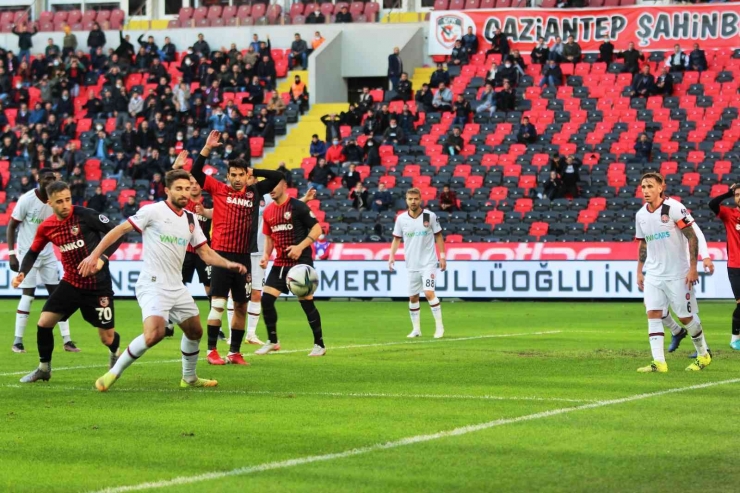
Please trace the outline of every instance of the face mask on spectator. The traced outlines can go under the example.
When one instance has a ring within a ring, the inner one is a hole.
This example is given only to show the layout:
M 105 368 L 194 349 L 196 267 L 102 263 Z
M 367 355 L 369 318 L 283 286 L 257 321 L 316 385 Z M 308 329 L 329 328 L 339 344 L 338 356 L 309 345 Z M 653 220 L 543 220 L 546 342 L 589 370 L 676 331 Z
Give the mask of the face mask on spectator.
M 338 145 L 339 143 L 339 141 L 337 140 L 333 140 L 333 145 Z

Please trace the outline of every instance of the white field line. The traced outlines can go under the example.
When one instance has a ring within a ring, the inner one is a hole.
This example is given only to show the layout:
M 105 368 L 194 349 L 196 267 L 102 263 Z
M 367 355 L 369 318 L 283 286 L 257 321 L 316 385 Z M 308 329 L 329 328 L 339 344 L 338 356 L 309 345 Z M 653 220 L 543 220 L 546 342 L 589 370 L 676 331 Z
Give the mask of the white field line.
M 598 402 L 594 399 L 576 399 L 552 397 L 522 396 L 469 395 L 461 394 L 414 394 L 392 393 L 352 392 L 303 392 L 258 390 L 252 391 L 244 390 L 188 389 L 190 390 L 157 388 L 151 389 L 133 388 L 121 389 L 116 387 L 115 392 L 141 393 L 180 393 L 187 392 L 191 393 L 239 395 L 274 396 L 298 396 L 321 397 L 358 398 L 401 399 L 471 400 L 509 401 L 564 402 L 578 403 L 587 402 Z M 50 391 L 64 391 L 95 392 L 94 386 L 86 387 L 49 386 L 41 384 L 39 388 Z M 0 388 L 24 388 L 28 385 L 14 384 L 0 385 Z
M 504 418 L 492 421 L 460 427 L 451 430 L 430 434 L 407 437 L 402 439 L 348 450 L 341 452 L 310 456 L 266 463 L 234 469 L 229 471 L 221 471 L 189 476 L 180 476 L 172 479 L 126 486 L 112 487 L 97 491 L 94 493 L 119 493 L 166 488 L 171 486 L 184 485 L 286 468 L 319 462 L 325 462 L 421 443 L 470 434 L 497 427 L 561 415 L 569 413 L 621 404 L 671 394 L 731 384 L 740 383 L 740 378 L 712 382 L 648 393 L 638 394 L 617 399 L 598 401 L 577 406 L 557 409 L 511 418 Z
M 329 352 L 334 350 L 390 346 L 401 345 L 409 345 L 451 342 L 498 338 L 516 337 L 538 335 L 549 335 L 562 333 L 562 331 L 541 331 L 539 332 L 509 334 L 495 334 L 458 338 L 449 338 L 395 342 L 338 346 L 335 347 L 330 345 L 327 348 Z M 88 365 L 84 366 L 77 366 L 53 368 L 53 372 L 75 370 L 107 368 L 107 365 Z M 141 361 L 136 363 L 137 366 L 143 364 L 161 364 L 181 362 L 181 359 L 172 359 L 170 360 L 161 360 Z M 270 355 L 289 354 L 303 352 L 310 352 L 313 348 L 305 349 L 283 350 L 273 353 Z M 25 375 L 31 371 L 32 370 L 23 371 L 0 373 L 0 377 L 9 376 Z M 249 353 L 245 353 L 244 356 L 253 356 Z

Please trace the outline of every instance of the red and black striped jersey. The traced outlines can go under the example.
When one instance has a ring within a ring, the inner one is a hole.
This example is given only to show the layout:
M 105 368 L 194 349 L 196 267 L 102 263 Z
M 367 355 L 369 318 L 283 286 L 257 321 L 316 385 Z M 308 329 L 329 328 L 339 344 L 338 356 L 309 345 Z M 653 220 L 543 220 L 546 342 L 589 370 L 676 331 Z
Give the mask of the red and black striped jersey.
M 108 292 L 112 290 L 111 278 L 107 263 L 95 276 L 83 277 L 78 273 L 78 266 L 98 245 L 102 237 L 115 227 L 106 216 L 88 208 L 74 206 L 69 216 L 63 220 L 59 220 L 55 214 L 40 223 L 28 255 L 38 255 L 49 242 L 58 247 L 61 253 L 64 272 L 63 279 L 78 288 L 90 291 L 103 291 Z M 110 256 L 123 241 L 123 237 L 104 253 Z
M 193 213 L 195 217 L 198 221 L 201 228 L 209 243 L 211 239 L 211 230 L 212 220 L 206 217 L 201 215 L 196 212 L 196 205 L 203 205 L 204 208 L 209 208 L 203 198 L 201 198 L 201 202 L 194 202 L 193 200 L 189 200 L 184 209 L 189 211 Z M 186 252 L 194 253 L 197 251 L 189 244 Z
M 312 256 L 312 250 L 310 246 L 303 250 L 301 257 L 296 261 L 287 256 L 286 250 L 289 246 L 296 245 L 303 241 L 317 222 L 317 220 L 307 205 L 299 200 L 291 198 L 280 205 L 274 202 L 267 206 L 263 213 L 263 233 L 272 238 L 276 252 L 274 266 L 292 266 L 300 264 L 311 264 Z

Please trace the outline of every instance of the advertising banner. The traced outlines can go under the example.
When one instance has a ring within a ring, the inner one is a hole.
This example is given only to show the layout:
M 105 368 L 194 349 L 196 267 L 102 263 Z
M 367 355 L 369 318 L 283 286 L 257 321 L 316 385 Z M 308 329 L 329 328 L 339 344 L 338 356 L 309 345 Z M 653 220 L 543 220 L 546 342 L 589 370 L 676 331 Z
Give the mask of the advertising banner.
M 507 34 L 511 46 L 525 52 L 531 52 L 538 37 L 543 36 L 548 44 L 558 36 L 565 40 L 571 34 L 584 51 L 598 51 L 598 46 L 607 38 L 611 39 L 617 51 L 627 49 L 629 42 L 634 42 L 637 49 L 654 51 L 661 50 L 670 51 L 677 42 L 686 51 L 690 50 L 694 41 L 699 42 L 703 49 L 736 48 L 740 27 L 740 5 L 733 3 L 711 3 L 690 5 L 641 5 L 633 7 L 613 8 L 547 9 L 513 9 L 446 11 L 435 11 L 430 14 L 429 55 L 448 55 L 457 39 L 466 34 L 469 26 L 478 37 L 480 49 L 488 49 L 495 30 L 500 29 Z

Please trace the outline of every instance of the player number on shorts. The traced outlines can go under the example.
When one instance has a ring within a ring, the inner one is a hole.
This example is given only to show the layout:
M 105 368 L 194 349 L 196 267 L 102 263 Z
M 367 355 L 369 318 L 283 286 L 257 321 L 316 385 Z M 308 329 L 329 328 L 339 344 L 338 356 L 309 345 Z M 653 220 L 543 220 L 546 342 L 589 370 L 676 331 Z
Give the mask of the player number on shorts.
M 98 311 L 99 320 L 104 322 L 108 322 L 112 320 L 112 311 L 111 307 L 107 307 L 103 308 L 96 308 L 97 313 Z
M 691 305 L 690 301 L 688 302 L 687 303 L 687 310 L 690 314 L 691 312 Z
M 434 289 L 435 285 L 435 283 L 434 279 L 426 279 L 425 282 L 425 287 L 428 288 Z

